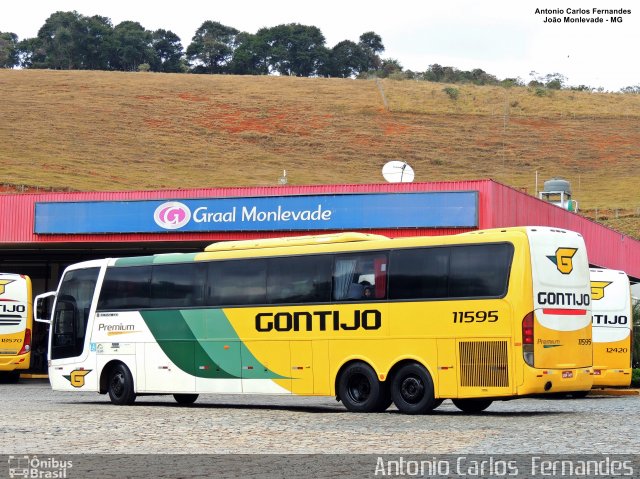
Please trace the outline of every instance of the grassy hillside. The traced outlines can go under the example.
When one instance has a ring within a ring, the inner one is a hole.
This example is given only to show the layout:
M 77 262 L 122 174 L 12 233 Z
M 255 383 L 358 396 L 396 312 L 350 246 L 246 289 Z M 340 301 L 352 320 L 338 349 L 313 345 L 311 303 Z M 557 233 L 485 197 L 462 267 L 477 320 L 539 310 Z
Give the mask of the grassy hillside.
M 550 94 L 525 88 L 478 87 L 407 81 L 359 81 L 336 79 L 152 74 L 146 73 L 25 71 L 0 70 L 0 160 L 3 165 L 3 190 L 45 188 L 83 190 L 109 190 L 274 185 L 286 168 L 290 184 L 382 182 L 380 167 L 390 159 L 406 160 L 416 169 L 416 181 L 490 178 L 534 193 L 537 169 L 540 188 L 544 180 L 559 175 L 571 181 L 575 198 L 586 215 L 611 222 L 616 228 L 639 237 L 640 96 L 559 91 Z M 445 93 L 445 87 L 456 88 L 457 96 Z

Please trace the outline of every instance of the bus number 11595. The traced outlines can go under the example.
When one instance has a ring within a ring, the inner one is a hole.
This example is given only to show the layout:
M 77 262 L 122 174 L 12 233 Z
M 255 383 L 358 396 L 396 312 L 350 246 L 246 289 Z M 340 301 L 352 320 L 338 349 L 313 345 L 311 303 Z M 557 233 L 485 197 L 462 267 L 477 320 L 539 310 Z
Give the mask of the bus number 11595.
M 453 311 L 453 323 L 463 323 L 478 322 L 476 323 L 488 322 L 489 323 L 498 321 L 498 311 Z

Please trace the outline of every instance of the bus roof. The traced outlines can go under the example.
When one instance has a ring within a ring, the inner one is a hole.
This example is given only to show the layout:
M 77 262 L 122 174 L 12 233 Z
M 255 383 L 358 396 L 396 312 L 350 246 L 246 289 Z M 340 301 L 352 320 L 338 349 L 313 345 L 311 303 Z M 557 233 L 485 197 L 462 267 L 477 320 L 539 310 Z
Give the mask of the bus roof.
M 286 247 L 291 246 L 299 246 L 340 243 L 379 240 L 388 240 L 388 237 L 381 235 L 352 232 L 339 233 L 274 238 L 250 240 L 227 241 L 211 244 L 205 248 L 205 252 L 255 249 Z

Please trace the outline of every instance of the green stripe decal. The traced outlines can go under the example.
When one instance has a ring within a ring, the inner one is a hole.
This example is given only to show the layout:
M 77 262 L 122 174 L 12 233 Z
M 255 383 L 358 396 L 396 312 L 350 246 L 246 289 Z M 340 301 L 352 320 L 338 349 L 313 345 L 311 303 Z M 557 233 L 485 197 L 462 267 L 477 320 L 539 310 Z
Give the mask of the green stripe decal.
M 242 378 L 242 364 L 257 365 L 251 371 L 250 378 L 255 379 L 281 379 L 285 378 L 264 367 L 244 344 L 238 336 L 223 311 L 219 309 L 194 309 L 190 310 L 168 310 L 140 311 L 144 321 L 165 354 L 183 371 L 194 376 L 204 378 Z

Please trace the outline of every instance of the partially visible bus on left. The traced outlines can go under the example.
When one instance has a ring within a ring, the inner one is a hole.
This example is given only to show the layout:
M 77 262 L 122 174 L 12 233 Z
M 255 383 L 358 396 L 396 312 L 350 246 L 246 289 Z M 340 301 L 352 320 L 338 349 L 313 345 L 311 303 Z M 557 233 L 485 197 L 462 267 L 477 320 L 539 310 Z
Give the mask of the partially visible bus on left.
M 24 275 L 0 273 L 0 380 L 7 382 L 17 382 L 21 371 L 30 368 L 32 327 L 32 287 L 30 278 Z

